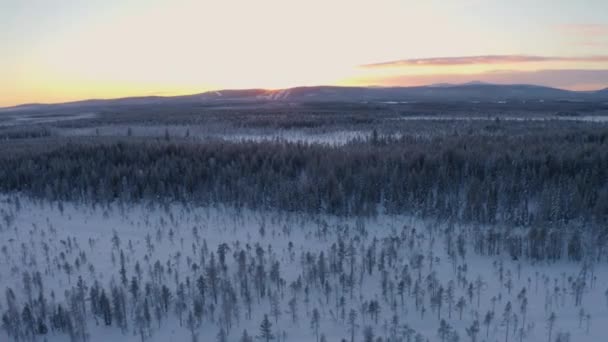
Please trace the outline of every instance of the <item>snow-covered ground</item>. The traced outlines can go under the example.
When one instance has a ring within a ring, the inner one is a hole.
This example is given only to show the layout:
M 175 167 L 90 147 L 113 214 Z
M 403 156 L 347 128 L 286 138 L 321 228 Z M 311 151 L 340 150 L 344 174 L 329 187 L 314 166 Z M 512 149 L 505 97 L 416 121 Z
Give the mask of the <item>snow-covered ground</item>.
M 91 312 L 87 295 L 86 325 L 90 341 L 190 341 L 192 333 L 185 322 L 195 300 L 200 300 L 192 283 L 202 275 L 209 279 L 205 270 L 212 256 L 219 262 L 219 245 L 226 243 L 225 268 L 219 273 L 223 285 L 215 305 L 208 285 L 202 317 L 193 328 L 200 341 L 215 341 L 221 328 L 227 329 L 227 341 L 239 341 L 244 329 L 252 336 L 260 335 L 260 321 L 268 314 L 276 341 L 315 341 L 322 334 L 330 341 L 350 340 L 353 326 L 355 341 L 364 341 L 365 329 L 388 341 L 456 341 L 456 333 L 461 341 L 549 341 L 553 342 L 560 332 L 570 334 L 571 342 L 603 342 L 608 331 L 608 269 L 604 263 L 583 268 L 583 262 L 533 263 L 522 260 L 513 260 L 505 253 L 494 258 L 475 255 L 471 243 L 472 227 L 446 224 L 403 216 L 383 215 L 373 218 L 353 218 L 256 211 L 224 207 L 201 207 L 172 204 L 92 205 L 37 201 L 14 195 L 0 197 L 0 286 L 13 289 L 20 306 L 28 302 L 24 273 L 41 274 L 43 292 L 49 305 L 66 302 L 65 290 L 76 288 L 80 276 L 88 290 L 97 281 L 109 294 L 110 284 L 120 284 L 120 253 L 124 253 L 127 278 L 140 280 L 140 295 L 132 297 L 126 284 L 129 322 L 125 332 L 114 325 L 107 326 Z M 150 297 L 143 294 L 146 281 L 151 285 L 165 284 L 172 292 L 172 309 L 157 322 L 152 312 L 152 323 L 144 328 L 136 328 L 137 307 Z M 184 319 L 180 327 L 175 299 L 179 284 L 186 284 Z M 36 336 L 37 341 L 68 341 L 66 333 L 51 332 Z M 575 305 L 574 287 L 579 279 L 585 281 L 580 305 Z M 253 292 L 251 318 L 247 313 L 245 287 Z M 156 261 L 163 267 L 162 278 L 153 280 Z M 479 330 L 474 340 L 467 332 L 477 319 Z M 319 312 L 318 337 L 311 321 L 315 311 Z M 8 310 L 7 298 L 0 298 L 0 313 Z M 0 341 L 14 341 L 3 329 Z M 245 258 L 245 270 L 239 268 L 239 258 Z M 547 322 L 553 312 L 555 316 L 553 328 Z M 493 319 L 485 322 L 487 312 L 493 312 Z M 227 287 L 233 288 L 234 299 L 229 297 Z M 511 314 L 505 314 L 507 303 L 511 303 Z M 258 282 L 263 283 L 263 295 L 257 287 Z M 280 272 L 272 273 L 275 262 Z M 379 310 L 370 309 L 379 303 Z
M 51 113 L 41 114 L 29 114 L 9 115 L 0 117 L 0 127 L 5 126 L 34 125 L 35 124 L 50 124 L 58 122 L 67 121 L 89 119 L 95 118 L 98 114 L 90 112 L 85 113 L 71 114 L 55 114 Z
M 520 116 L 478 116 L 474 115 L 468 116 L 440 115 L 429 115 L 421 116 L 415 115 L 417 116 L 405 116 L 393 119 L 395 120 L 420 121 L 492 121 L 496 120 L 505 121 L 516 121 L 520 122 L 533 121 L 574 121 L 583 122 L 606 123 L 608 122 L 608 116 L 604 115 L 557 116 L 528 116 L 524 115 Z
M 147 137 L 172 137 L 187 138 L 195 140 L 224 140 L 232 142 L 240 142 L 251 141 L 256 142 L 275 141 L 314 144 L 322 144 L 334 146 L 340 146 L 356 139 L 367 139 L 371 134 L 371 130 L 330 130 L 326 131 L 306 129 L 233 129 L 188 125 L 109 125 L 105 126 L 78 128 L 67 128 L 55 129 L 56 133 L 62 136 L 117 136 L 122 137 L 126 136 Z

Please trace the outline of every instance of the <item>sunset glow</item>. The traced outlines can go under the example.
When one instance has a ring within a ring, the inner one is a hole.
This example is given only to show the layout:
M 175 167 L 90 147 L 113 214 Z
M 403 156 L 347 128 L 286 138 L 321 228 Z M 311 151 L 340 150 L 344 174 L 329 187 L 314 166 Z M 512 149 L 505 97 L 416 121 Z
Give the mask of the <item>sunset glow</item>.
M 0 1 L 0 107 L 29 102 L 57 102 L 89 98 L 107 98 L 140 95 L 166 95 L 185 94 L 225 88 L 279 88 L 308 85 L 412 85 L 479 80 L 501 83 L 521 83 L 532 80 L 540 84 L 571 89 L 594 89 L 608 86 L 608 2 L 604 1 L 513 1 L 507 6 L 498 1 L 360 1 L 324 0 L 292 1 L 267 0 L 255 1 L 210 1 L 111 0 L 102 2 L 42 1 Z

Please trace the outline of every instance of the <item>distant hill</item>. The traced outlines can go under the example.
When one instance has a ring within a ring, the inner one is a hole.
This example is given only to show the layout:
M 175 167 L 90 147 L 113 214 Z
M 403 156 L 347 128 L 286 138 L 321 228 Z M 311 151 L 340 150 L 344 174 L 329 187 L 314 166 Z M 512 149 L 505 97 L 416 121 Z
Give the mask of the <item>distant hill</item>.
M 295 102 L 302 101 L 427 101 L 466 101 L 470 100 L 489 101 L 513 100 L 599 100 L 608 99 L 608 94 L 602 93 L 576 92 L 554 88 L 532 85 L 500 85 L 477 82 L 458 85 L 444 84 L 415 87 L 333 87 L 329 86 L 311 87 L 299 87 L 281 91 L 286 94 L 281 99 Z
M 351 102 L 416 101 L 494 101 L 527 100 L 580 101 L 608 101 L 608 88 L 597 91 L 572 91 L 542 86 L 524 84 L 504 85 L 492 84 L 476 81 L 463 84 L 451 84 L 445 83 L 426 86 L 406 87 L 351 87 L 329 86 L 298 87 L 276 90 L 254 89 L 220 90 L 191 95 L 164 97 L 160 96 L 134 97 L 115 99 L 96 99 L 57 104 L 30 104 L 1 109 L 0 112 L 16 111 L 78 109 L 82 110 L 86 109 L 93 110 L 100 108 L 164 104 L 179 104 L 183 103 L 208 104 L 281 101 L 290 102 Z

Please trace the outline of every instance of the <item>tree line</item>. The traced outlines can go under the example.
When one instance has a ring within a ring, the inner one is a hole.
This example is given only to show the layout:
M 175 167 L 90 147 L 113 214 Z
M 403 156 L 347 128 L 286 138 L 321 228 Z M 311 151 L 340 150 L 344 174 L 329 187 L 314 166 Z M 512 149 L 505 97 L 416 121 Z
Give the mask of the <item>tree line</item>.
M 397 138 L 371 134 L 369 138 L 338 147 L 324 145 L 281 142 L 236 142 L 214 141 L 196 143 L 167 139 L 148 141 L 123 141 L 101 144 L 72 142 L 50 149 L 30 149 L 13 154 L 8 146 L 0 151 L 0 190 L 16 191 L 51 200 L 113 201 L 153 200 L 190 202 L 204 204 L 225 203 L 239 207 L 274 209 L 343 215 L 373 215 L 379 212 L 405 213 L 487 224 L 507 223 L 522 226 L 537 224 L 563 225 L 571 222 L 606 223 L 608 215 L 608 131 L 596 131 L 573 134 L 510 136 L 488 136 L 452 135 L 423 139 L 409 136 Z

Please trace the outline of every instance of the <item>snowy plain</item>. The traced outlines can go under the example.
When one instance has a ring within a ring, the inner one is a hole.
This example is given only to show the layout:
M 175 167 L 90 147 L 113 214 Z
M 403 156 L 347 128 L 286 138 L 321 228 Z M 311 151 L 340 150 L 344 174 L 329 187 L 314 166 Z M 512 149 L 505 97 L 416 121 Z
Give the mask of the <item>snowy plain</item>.
M 572 342 L 605 342 L 608 331 L 608 270 L 604 260 L 594 266 L 562 261 L 556 263 L 513 260 L 506 252 L 492 257 L 476 255 L 471 245 L 473 227 L 404 216 L 382 214 L 372 218 L 351 218 L 251 210 L 221 206 L 205 207 L 177 204 L 120 204 L 98 205 L 39 201 L 16 195 L 5 195 L 0 200 L 0 284 L 2 289 L 13 288 L 19 302 L 27 301 L 23 292 L 22 273 L 41 272 L 47 298 L 52 291 L 57 304 L 64 301 L 64 292 L 75 286 L 80 276 L 88 287 L 96 281 L 105 287 L 119 279 L 119 250 L 124 251 L 128 273 L 132 276 L 137 262 L 143 270 L 143 282 L 151 278 L 153 265 L 157 261 L 173 270 L 166 283 L 174 292 L 178 284 L 201 273 L 191 266 L 210 257 L 222 242 L 229 246 L 224 277 L 238 288 L 237 251 L 253 255 L 256 246 L 263 250 L 266 265 L 279 262 L 281 282 L 267 287 L 275 293 L 254 299 L 250 319 L 239 296 L 227 333 L 227 341 L 239 341 L 244 329 L 256 337 L 264 314 L 269 314 L 277 341 L 318 341 L 320 332 L 330 341 L 350 340 L 353 333 L 356 341 L 363 341 L 363 332 L 368 330 L 388 341 L 552 341 L 569 335 Z M 101 323 L 89 314 L 86 322 L 89 341 L 191 341 L 192 332 L 172 314 L 147 328 L 144 337 L 130 321 L 127 331 Z M 204 318 L 195 328 L 198 341 L 215 341 L 223 322 L 218 304 L 216 310 L 206 307 Z M 348 250 L 342 270 L 327 271 L 325 287 L 316 282 L 321 251 L 329 264 L 341 245 Z M 582 277 L 586 281 L 581 305 L 576 305 L 571 284 Z M 51 332 L 36 336 L 37 341 L 69 341 L 68 335 Z M 316 308 L 321 316 L 317 333 L 311 327 L 311 318 Z M 460 237 L 464 252 L 453 252 L 455 237 Z M 474 338 L 466 332 L 478 320 L 479 329 Z M 368 304 L 376 300 L 380 306 L 375 318 Z M 295 322 L 289 302 L 294 298 L 298 302 Z M 442 319 L 448 326 L 449 335 L 439 333 Z M 445 292 L 438 303 L 432 296 L 439 288 Z M 306 291 L 296 289 L 298 278 L 306 283 Z M 6 311 L 6 300 L 3 295 L 0 299 L 0 312 Z M 2 330 L 0 341 L 14 341 Z M 483 321 L 489 311 L 495 313 L 487 325 Z M 355 312 L 354 325 L 348 323 L 351 310 Z M 555 312 L 554 326 L 550 327 L 547 320 Z M 507 303 L 513 304 L 509 315 L 504 313 Z M 67 272 L 66 263 L 76 265 Z M 462 309 L 456 308 L 460 297 Z M 279 310 L 272 313 L 277 301 Z M 524 296 L 527 304 L 522 310 Z

